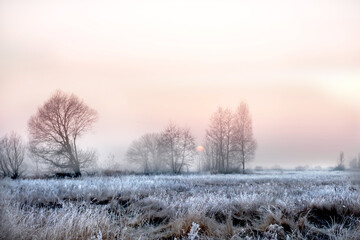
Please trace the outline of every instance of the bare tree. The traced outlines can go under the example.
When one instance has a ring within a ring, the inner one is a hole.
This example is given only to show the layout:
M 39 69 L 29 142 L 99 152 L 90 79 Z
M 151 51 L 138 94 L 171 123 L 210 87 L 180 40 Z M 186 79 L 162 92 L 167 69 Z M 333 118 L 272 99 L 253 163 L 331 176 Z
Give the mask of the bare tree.
M 30 118 L 28 125 L 30 140 L 30 151 L 38 158 L 49 165 L 58 169 L 65 169 L 74 171 L 76 177 L 81 176 L 81 168 L 95 160 L 95 152 L 90 150 L 86 151 L 79 149 L 78 144 L 78 138 L 85 134 L 93 125 L 97 120 L 97 112 L 87 106 L 84 102 L 74 95 L 68 95 L 58 90 L 53 96 L 40 107 L 35 115 Z
M 343 151 L 341 151 L 339 157 L 338 161 L 338 165 L 333 169 L 335 170 L 341 170 L 339 171 L 345 170 L 345 156 Z
M 195 153 L 195 139 L 190 132 L 189 128 L 180 128 L 172 123 L 171 122 L 161 134 L 161 144 L 164 150 L 164 157 L 168 160 L 168 164 L 170 168 L 173 173 L 181 173 L 184 167 L 188 166 L 193 160 Z
M 242 167 L 242 172 L 245 173 L 245 164 L 254 158 L 256 149 L 257 148 L 257 144 L 253 136 L 252 119 L 250 115 L 248 107 L 246 103 L 242 102 L 238 107 L 234 117 L 234 133 L 233 137 L 234 137 L 233 141 L 234 141 L 236 157 Z
M 202 167 L 201 171 L 213 171 L 215 170 L 217 150 L 215 144 L 207 138 L 206 138 L 204 146 L 204 159 L 201 160 L 203 160 Z
M 344 152 L 341 152 L 339 158 L 339 165 L 342 165 L 343 166 L 345 162 Z
M 128 161 L 137 163 L 141 165 L 144 173 L 158 172 L 163 170 L 162 161 L 162 148 L 160 140 L 160 134 L 154 133 L 146 134 L 136 140 L 132 142 L 127 152 L 127 157 Z
M 219 107 L 217 111 L 211 116 L 209 128 L 206 132 L 206 154 L 210 157 L 209 161 L 211 164 L 211 170 L 218 172 L 229 172 L 231 165 L 231 156 L 233 149 L 233 144 L 232 140 L 233 130 L 232 124 L 233 118 L 232 114 L 230 110 Z
M 179 144 L 180 154 L 180 161 L 179 161 L 177 173 L 179 173 L 182 171 L 183 167 L 189 167 L 190 163 L 194 160 L 194 157 L 196 153 L 195 139 L 193 135 L 191 133 L 189 128 L 184 128 L 180 129 L 180 140 Z
M 23 171 L 21 168 L 24 160 L 25 150 L 25 146 L 20 136 L 14 132 L 9 136 L 4 136 L 0 141 L 0 169 L 2 177 L 11 177 L 12 179 L 16 179 L 20 177 Z
M 232 141 L 234 132 L 233 123 L 233 115 L 229 109 L 226 109 L 224 112 L 224 129 L 225 133 L 224 138 L 225 136 L 224 148 L 225 162 L 226 160 L 225 172 L 229 172 L 231 167 L 231 159 L 234 148 L 234 142 Z

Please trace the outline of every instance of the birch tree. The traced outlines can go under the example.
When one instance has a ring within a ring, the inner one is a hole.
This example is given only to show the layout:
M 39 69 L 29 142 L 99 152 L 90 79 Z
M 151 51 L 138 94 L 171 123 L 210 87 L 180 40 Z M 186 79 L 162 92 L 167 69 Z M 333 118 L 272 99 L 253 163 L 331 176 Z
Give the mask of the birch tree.
M 233 117 L 231 111 L 228 109 L 224 109 L 220 106 L 215 113 L 211 116 L 209 127 L 206 132 L 206 145 L 208 149 L 205 149 L 206 153 L 213 158 L 208 160 L 211 162 L 211 167 L 213 171 L 220 172 L 228 172 L 231 167 L 231 160 L 233 148 L 232 136 L 233 134 L 232 121 Z
M 257 148 L 257 144 L 253 136 L 252 119 L 250 115 L 248 107 L 246 103 L 242 102 L 238 107 L 235 113 L 233 123 L 234 133 L 233 137 L 234 149 L 235 157 L 241 167 L 242 173 L 246 173 L 245 172 L 246 163 L 250 161 L 254 158 L 256 149 Z

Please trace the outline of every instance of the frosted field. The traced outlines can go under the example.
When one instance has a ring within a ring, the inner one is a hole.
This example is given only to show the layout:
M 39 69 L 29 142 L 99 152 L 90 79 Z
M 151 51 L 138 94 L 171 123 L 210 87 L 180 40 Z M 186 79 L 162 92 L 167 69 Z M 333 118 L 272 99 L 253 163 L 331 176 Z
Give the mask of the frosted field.
M 360 185 L 354 182 L 350 174 L 342 172 L 261 172 L 250 175 L 219 175 L 139 176 L 103 177 L 85 177 L 81 179 L 20 180 L 14 181 L 6 179 L 0 181 L 0 239 L 181 239 L 360 239 Z

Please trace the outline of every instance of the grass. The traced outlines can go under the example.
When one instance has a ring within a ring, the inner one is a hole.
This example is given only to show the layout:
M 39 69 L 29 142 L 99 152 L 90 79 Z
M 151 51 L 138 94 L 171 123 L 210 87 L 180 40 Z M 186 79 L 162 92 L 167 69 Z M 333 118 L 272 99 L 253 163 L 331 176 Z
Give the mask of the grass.
M 360 189 L 350 176 L 343 172 L 296 172 L 273 173 L 267 172 L 249 175 L 225 175 L 135 176 L 109 177 L 86 177 L 79 179 L 51 180 L 24 180 L 12 181 L 7 179 L 0 181 L 0 224 L 1 239 L 176 239 L 360 239 Z

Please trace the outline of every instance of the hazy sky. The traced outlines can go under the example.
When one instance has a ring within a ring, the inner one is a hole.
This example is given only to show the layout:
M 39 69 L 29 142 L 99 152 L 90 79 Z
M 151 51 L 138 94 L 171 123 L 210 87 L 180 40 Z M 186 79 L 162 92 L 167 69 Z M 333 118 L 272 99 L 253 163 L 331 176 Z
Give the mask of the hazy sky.
M 27 137 L 27 121 L 57 88 L 76 95 L 99 112 L 99 120 L 95 127 L 82 141 L 83 146 L 94 147 L 98 150 L 100 159 L 104 159 L 111 153 L 121 160 L 129 144 L 144 133 L 161 131 L 170 120 L 180 125 L 190 127 L 195 135 L 198 145 L 202 144 L 210 116 L 220 106 L 235 109 L 242 99 L 248 102 L 253 119 L 254 133 L 259 145 L 256 158 L 252 164 L 265 166 L 282 165 L 287 167 L 300 165 L 327 166 L 334 165 L 340 151 L 344 151 L 348 160 L 360 152 L 360 1 L 356 0 L 246 1 L 202 1 L 192 0 L 170 1 L 127 1 L 7 0 L 0 0 L 0 136 L 13 130 Z

